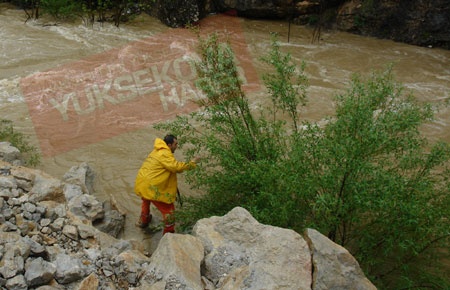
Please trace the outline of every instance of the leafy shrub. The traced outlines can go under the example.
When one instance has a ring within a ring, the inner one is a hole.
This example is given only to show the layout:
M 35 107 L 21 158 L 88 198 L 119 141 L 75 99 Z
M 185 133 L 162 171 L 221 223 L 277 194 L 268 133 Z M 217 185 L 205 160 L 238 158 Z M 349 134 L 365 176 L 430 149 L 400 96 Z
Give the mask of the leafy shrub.
M 155 125 L 157 129 L 171 132 L 179 136 L 180 147 L 185 146 L 188 158 L 198 154 L 204 156 L 197 170 L 187 173 L 187 180 L 192 186 L 205 192 L 202 196 L 188 198 L 176 215 L 183 228 L 191 226 L 196 220 L 213 215 L 223 215 L 236 206 L 246 207 L 259 222 L 293 229 L 300 232 L 306 227 L 316 228 L 332 240 L 348 248 L 359 261 L 366 274 L 381 288 L 425 287 L 442 289 L 449 286 L 445 268 L 437 266 L 447 252 L 449 239 L 450 194 L 449 169 L 450 149 L 448 143 L 429 144 L 419 132 L 420 125 L 432 120 L 436 107 L 418 103 L 412 95 L 405 94 L 401 85 L 395 82 L 390 67 L 383 73 L 374 73 L 367 79 L 354 75 L 349 91 L 335 97 L 336 115 L 327 118 L 325 125 L 300 121 L 298 107 L 305 104 L 307 84 L 303 65 L 299 68 L 292 64 L 290 55 L 282 54 L 275 38 L 270 54 L 261 60 L 275 67 L 273 71 L 262 77 L 270 95 L 270 106 L 257 112 L 251 111 L 237 72 L 232 51 L 226 44 L 219 43 L 217 35 L 200 41 L 199 52 L 201 59 L 196 65 L 199 78 L 197 84 L 207 96 L 200 103 L 202 110 L 186 116 L 179 116 L 173 121 Z
M 76 14 L 81 13 L 81 6 L 80 2 L 71 0 L 41 0 L 40 4 L 42 8 L 44 13 L 47 13 L 53 17 L 59 19 L 70 19 L 75 18 Z
M 31 166 L 35 166 L 39 165 L 40 161 L 40 156 L 37 152 L 37 149 L 33 146 L 29 145 L 28 138 L 21 133 L 14 130 L 13 126 L 12 121 L 8 120 L 3 120 L 3 118 L 0 122 L 0 141 L 6 141 L 10 142 L 12 146 L 16 147 L 22 154 L 25 158 L 25 163 Z

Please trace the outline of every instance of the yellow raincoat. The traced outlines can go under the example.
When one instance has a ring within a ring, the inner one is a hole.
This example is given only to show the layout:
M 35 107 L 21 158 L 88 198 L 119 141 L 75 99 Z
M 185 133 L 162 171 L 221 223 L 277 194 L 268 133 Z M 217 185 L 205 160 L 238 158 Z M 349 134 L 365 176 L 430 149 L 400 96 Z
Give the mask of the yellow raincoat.
M 147 157 L 139 171 L 135 183 L 135 193 L 144 199 L 158 201 L 170 204 L 175 202 L 177 193 L 177 173 L 182 172 L 185 170 L 194 169 L 197 165 L 192 161 L 188 163 L 176 161 L 170 149 L 164 141 L 163 139 L 157 138 L 154 144 L 154 149 Z

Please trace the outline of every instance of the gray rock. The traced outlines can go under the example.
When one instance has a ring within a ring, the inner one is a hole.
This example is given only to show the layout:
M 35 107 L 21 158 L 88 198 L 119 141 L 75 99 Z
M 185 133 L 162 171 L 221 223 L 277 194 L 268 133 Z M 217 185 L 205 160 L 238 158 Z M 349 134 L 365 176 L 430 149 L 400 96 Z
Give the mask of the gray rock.
M 56 272 L 55 277 L 58 282 L 64 284 L 70 283 L 81 279 L 86 275 L 85 270 L 81 260 L 78 258 L 74 257 L 64 254 L 60 254 L 56 257 L 55 264 L 57 269 Z
M 24 236 L 25 236 L 29 234 L 32 229 L 32 227 L 29 221 L 28 221 L 21 223 L 18 227 L 18 229 L 23 237 Z
M 63 218 L 57 218 L 51 225 L 50 223 L 50 228 L 54 231 L 59 231 L 63 229 L 65 223 L 65 219 Z
M 64 186 L 63 190 L 64 196 L 65 194 L 66 201 L 70 201 L 73 198 L 83 194 L 83 192 L 82 188 L 78 185 L 66 183 Z
M 226 245 L 213 250 L 210 254 L 205 257 L 205 270 L 204 275 L 213 281 L 217 282 L 223 277 L 229 274 L 234 268 L 249 265 L 250 261 L 249 257 L 237 246 L 232 244 L 230 245 Z
M 375 290 L 376 288 L 365 276 L 355 258 L 344 248 L 336 244 L 325 236 L 313 229 L 305 229 L 305 237 L 311 249 L 314 268 L 312 289 L 316 290 L 335 289 L 368 289 Z
M 1 242 L 6 244 L 10 243 L 14 243 L 20 239 L 21 237 L 19 233 L 15 232 L 1 232 L 0 230 L 0 240 Z
M 47 218 L 51 219 L 52 221 L 59 217 L 58 216 L 55 211 L 55 209 L 58 205 L 59 207 L 59 203 L 52 201 L 43 201 L 36 204 L 38 205 L 36 206 L 45 208 L 45 213 L 44 217 Z
M 89 248 L 91 249 L 85 249 L 84 251 L 86 255 L 90 260 L 94 262 L 97 261 L 98 258 L 101 257 L 101 251 L 98 251 L 100 250 L 93 248 Z
M 54 262 L 58 256 L 59 255 L 64 253 L 64 249 L 58 244 L 53 244 L 55 245 L 45 247 L 45 251 L 48 258 L 51 262 Z
M 245 209 L 237 207 L 224 216 L 199 220 L 193 230 L 193 235 L 198 237 L 205 247 L 205 276 L 214 283 L 219 282 L 217 277 L 227 277 L 220 282 L 227 289 L 280 289 L 310 289 L 312 268 L 310 250 L 304 239 L 294 231 L 261 224 L 256 221 Z
M 44 254 L 45 252 L 45 247 L 43 246 L 39 243 L 33 240 L 28 237 L 25 237 L 21 239 L 29 245 L 31 254 L 35 256 L 39 256 Z
M 101 251 L 102 256 L 107 259 L 109 260 L 114 258 L 115 256 L 119 255 L 119 250 L 115 248 L 109 247 L 111 248 L 103 248 Z
M 203 258 L 204 249 L 203 246 L 198 238 L 189 235 L 171 234 L 166 234 L 163 237 L 155 252 L 153 253 L 151 262 L 147 269 L 149 271 L 153 270 L 157 274 L 161 274 L 166 282 L 172 277 L 181 284 L 185 285 L 186 289 L 203 289 L 202 287 L 200 271 L 200 265 Z M 157 278 L 155 278 L 156 283 Z
M 7 162 L 12 163 L 17 160 L 20 160 L 21 158 L 21 153 L 16 147 L 12 146 L 10 142 L 0 142 L 0 160 L 6 161 Z
M 50 176 L 42 174 L 36 174 L 35 182 L 30 192 L 30 201 L 35 202 L 43 201 L 47 200 L 58 201 L 63 201 L 66 199 L 62 193 L 62 185 L 60 181 Z
M 91 221 L 96 221 L 94 220 L 100 219 L 104 217 L 104 213 L 103 206 L 96 198 L 90 195 L 85 194 L 72 198 L 68 205 L 71 212 L 76 215 L 87 219 Z
M 46 212 L 46 208 L 41 206 L 37 206 L 36 208 L 36 212 L 40 214 L 42 216 L 44 216 Z
M 103 274 L 107 277 L 109 277 L 113 275 L 114 273 L 113 271 L 109 270 L 103 268 L 102 271 L 103 269 Z
M 14 213 L 12 209 L 11 208 L 7 208 L 3 210 L 3 216 L 6 217 L 4 218 L 8 220 L 13 217 Z
M 23 212 L 23 217 L 27 219 L 28 220 L 33 220 L 33 215 L 31 213 L 27 212 Z
M 29 192 L 32 188 L 33 185 L 32 182 L 25 180 L 20 179 L 16 179 L 17 184 L 18 188 L 20 188 L 27 192 Z
M 47 218 L 45 218 L 40 221 L 40 225 L 43 227 L 49 226 L 51 224 L 51 220 Z
M 125 217 L 116 210 L 112 209 L 111 203 L 108 200 L 103 203 L 104 214 L 104 218 L 94 224 L 94 226 L 101 231 L 113 236 L 117 238 L 123 230 L 125 223 Z
M 5 224 L 6 228 L 3 230 L 8 232 L 13 231 L 17 231 L 18 227 L 14 224 L 8 221 L 7 221 L 3 224 Z M 12 218 L 11 219 L 12 221 Z
M 127 250 L 131 250 L 133 248 L 132 244 L 128 241 L 124 240 L 118 240 L 120 241 L 113 245 L 113 247 L 117 249 L 119 254 Z
M 0 188 L 0 198 L 8 200 L 9 199 L 13 197 L 13 195 L 10 189 L 4 188 Z
M 20 196 L 23 191 L 21 189 L 13 188 L 12 190 L 11 188 L 11 193 L 13 197 L 14 198 L 18 198 Z
M 78 232 L 76 227 L 72 225 L 65 225 L 63 229 L 63 234 L 73 240 L 78 240 Z
M 36 222 L 37 223 L 39 223 L 41 219 L 41 215 L 38 213 L 34 213 L 32 216 L 32 220 Z
M 42 227 L 41 232 L 44 234 L 48 235 L 52 233 L 51 229 L 48 227 Z
M 29 195 L 27 194 L 21 194 L 21 195 L 18 199 L 18 200 L 20 203 L 20 205 L 24 204 L 28 202 L 29 202 Z
M 23 273 L 24 269 L 24 259 L 20 256 L 18 252 L 14 251 L 7 251 L 1 261 L 0 273 L 4 278 L 9 279 L 19 274 Z
M 25 274 L 25 278 L 29 286 L 38 286 L 49 283 L 53 279 L 56 272 L 56 266 L 53 264 L 43 260 L 40 256 L 39 258 L 33 260 L 29 263 L 27 262 L 25 269 L 26 270 Z
M 25 279 L 23 275 L 18 275 L 13 278 L 8 280 L 5 286 L 9 290 L 24 290 L 28 289 Z
M 33 185 L 35 178 L 35 174 L 26 170 L 20 170 L 16 168 L 11 169 L 11 173 L 15 178 L 17 182 L 18 187 L 21 188 L 27 192 L 30 191 Z
M 128 283 L 133 284 L 135 284 L 137 281 L 137 273 L 133 272 L 128 273 L 126 276 L 126 280 L 127 278 Z
M 16 255 L 20 255 L 25 261 L 29 256 L 31 251 L 31 247 L 27 240 L 27 238 L 23 237 L 11 245 L 9 248 L 14 251 Z
M 55 207 L 55 212 L 57 216 L 58 217 L 62 218 L 66 218 L 67 216 L 66 208 L 65 204 L 61 204 Z
M 82 239 L 85 239 L 96 236 L 95 235 L 95 228 L 92 227 L 87 225 L 82 224 L 78 224 L 80 225 L 77 225 L 79 234 Z
M 93 194 L 94 190 L 94 183 L 95 173 L 93 169 L 89 165 L 87 162 L 84 162 L 78 166 L 74 166 L 67 171 L 64 175 L 62 180 L 67 183 L 78 185 L 82 188 L 84 193 L 89 194 Z
M 0 176 L 0 189 L 13 189 L 17 188 L 17 184 L 15 179 L 11 176 Z
M 32 203 L 28 203 L 30 202 L 26 203 L 23 205 L 24 209 L 25 210 L 31 213 L 34 213 L 36 210 L 36 206 Z

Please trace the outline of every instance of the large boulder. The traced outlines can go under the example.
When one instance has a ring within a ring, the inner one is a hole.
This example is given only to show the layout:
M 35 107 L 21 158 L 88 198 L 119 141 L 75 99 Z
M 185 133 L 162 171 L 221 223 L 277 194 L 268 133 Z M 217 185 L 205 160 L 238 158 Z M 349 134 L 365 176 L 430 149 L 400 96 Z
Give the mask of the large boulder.
M 125 223 L 125 218 L 120 212 L 113 208 L 112 203 L 106 200 L 103 204 L 104 215 L 103 219 L 99 220 L 98 222 L 94 223 L 94 226 L 101 231 L 111 235 L 117 238 L 122 231 L 124 227 Z
M 177 284 L 184 289 L 196 289 L 201 290 L 203 289 L 201 281 L 200 266 L 203 259 L 204 249 L 202 244 L 199 239 L 190 235 L 172 234 L 165 234 L 161 240 L 158 247 L 152 256 L 152 260 L 150 264 L 147 268 L 148 276 L 146 279 L 152 282 L 152 284 L 159 282 L 162 280 L 166 282 L 166 288 L 173 289 L 170 285 L 174 286 Z
M 56 266 L 53 264 L 46 261 L 40 257 L 27 263 L 25 267 L 26 272 L 25 273 L 25 278 L 29 286 L 38 286 L 46 284 L 52 280 L 56 271 Z
M 67 202 L 68 202 L 75 197 L 79 196 L 83 194 L 83 189 L 78 185 L 67 183 L 64 185 L 63 192 L 63 193 Z
M 307 240 L 312 253 L 312 257 L 314 268 L 312 288 L 314 290 L 339 289 L 346 289 L 375 290 L 376 288 L 365 276 L 355 258 L 344 248 L 336 244 L 325 236 L 313 229 L 306 229 L 304 235 L 305 239 Z
M 207 278 L 217 285 L 229 289 L 245 288 L 250 289 L 310 289 L 312 280 L 311 275 L 312 268 L 310 251 L 306 242 L 301 236 L 294 231 L 261 224 L 256 221 L 247 210 L 237 207 L 222 217 L 213 217 L 198 221 L 193 230 L 193 235 L 199 238 L 205 247 L 204 274 Z
M 85 218 L 90 221 L 94 221 L 98 219 L 102 219 L 104 216 L 104 211 L 102 203 L 97 200 L 94 196 L 86 194 L 82 194 L 71 199 L 68 205 L 70 211 L 74 214 L 80 217 Z
M 85 267 L 82 262 L 79 258 L 70 256 L 65 254 L 59 254 L 56 258 L 55 262 L 56 268 L 55 279 L 60 283 L 65 284 L 82 279 L 86 275 L 86 271 Z
M 93 169 L 89 165 L 86 161 L 80 164 L 81 165 L 71 167 L 64 175 L 62 179 L 63 182 L 77 185 L 81 187 L 84 193 L 89 194 L 94 194 L 94 183 L 95 173 Z
M 0 263 L 0 273 L 3 277 L 7 279 L 12 278 L 15 276 L 24 272 L 24 260 L 20 253 L 18 249 L 11 249 L 7 251 L 6 251 Z
M 27 290 L 28 288 L 25 279 L 23 275 L 18 275 L 13 278 L 8 280 L 5 286 L 6 286 L 6 289 L 13 290 Z
M 36 202 L 45 201 L 49 200 L 57 202 L 64 202 L 65 198 L 62 191 L 62 185 L 61 181 L 50 176 L 42 172 L 36 172 L 35 178 L 33 186 L 30 191 L 30 196 L 29 200 L 32 202 Z

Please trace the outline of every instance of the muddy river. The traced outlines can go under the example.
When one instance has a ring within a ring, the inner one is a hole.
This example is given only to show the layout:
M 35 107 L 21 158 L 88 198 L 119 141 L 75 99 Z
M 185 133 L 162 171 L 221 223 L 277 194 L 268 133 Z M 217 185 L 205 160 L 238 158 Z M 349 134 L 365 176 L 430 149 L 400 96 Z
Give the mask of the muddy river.
M 25 23 L 24 12 L 6 4 L 0 4 L 0 118 L 13 120 L 17 130 L 25 133 L 44 156 L 39 168 L 60 179 L 70 167 L 87 161 L 96 171 L 96 196 L 102 200 L 114 197 L 122 211 L 128 213 L 123 238 L 140 240 L 149 238 L 133 225 L 140 212 L 140 200 L 133 192 L 134 180 L 143 160 L 152 149 L 154 139 L 165 134 L 152 128 L 151 123 L 172 118 L 177 114 L 183 114 L 193 109 L 189 101 L 201 95 L 189 83 L 194 77 L 185 57 L 193 43 L 190 31 L 168 28 L 152 17 L 140 16 L 119 28 L 109 24 L 97 24 L 88 28 L 80 22 L 62 23 L 46 18 Z M 253 107 L 266 104 L 265 93 L 258 85 L 258 78 L 267 68 L 259 59 L 270 47 L 270 32 L 279 32 L 282 50 L 291 52 L 296 63 L 305 62 L 310 84 L 308 91 L 309 103 L 302 111 L 305 120 L 318 120 L 334 112 L 332 97 L 346 88 L 353 73 L 367 74 L 374 70 L 382 70 L 387 63 L 394 63 L 394 74 L 421 101 L 437 102 L 450 96 L 450 51 L 432 48 L 426 48 L 334 31 L 323 33 L 320 43 L 311 44 L 312 29 L 300 26 L 291 26 L 290 43 L 287 43 L 287 23 L 279 21 L 214 18 L 204 26 L 211 30 L 216 27 L 223 28 L 234 38 L 240 58 L 240 64 L 248 82 L 248 93 Z M 423 127 L 423 133 L 433 141 L 442 140 L 450 142 L 450 111 L 447 107 L 437 114 L 436 121 Z M 179 177 L 180 191 L 184 194 L 194 194 L 184 182 L 182 173 Z M 183 151 L 175 152 L 177 158 L 183 160 Z

